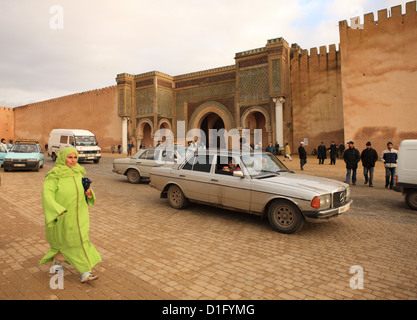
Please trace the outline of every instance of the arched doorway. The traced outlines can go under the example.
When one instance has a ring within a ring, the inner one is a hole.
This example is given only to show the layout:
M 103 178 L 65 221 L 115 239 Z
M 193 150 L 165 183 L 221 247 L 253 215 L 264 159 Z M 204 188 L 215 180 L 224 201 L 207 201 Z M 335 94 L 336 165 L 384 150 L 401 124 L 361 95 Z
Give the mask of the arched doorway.
M 152 147 L 154 143 L 153 142 L 153 124 L 151 120 L 147 119 L 143 119 L 138 122 L 137 127 L 137 149 L 139 149 L 140 145 L 147 147 Z
M 259 107 L 252 107 L 245 112 L 242 116 L 242 129 L 250 129 L 250 143 L 255 145 L 256 143 L 260 143 L 262 149 L 265 149 L 268 145 L 269 142 L 275 143 L 272 140 L 272 132 L 270 122 L 270 117 L 266 111 Z M 261 130 L 261 134 L 259 137 L 255 137 L 255 129 Z
M 205 134 L 205 141 L 202 141 L 206 147 L 207 146 L 211 148 L 223 146 L 225 145 L 225 140 L 224 136 L 220 136 L 215 133 L 222 129 L 225 129 L 225 125 L 223 120 L 218 114 L 214 113 L 208 113 L 204 118 L 201 123 L 200 128 Z
M 216 147 L 225 146 L 225 138 L 229 142 L 228 147 L 230 147 L 232 139 L 231 135 L 235 134 L 237 130 L 231 130 L 236 126 L 232 115 L 228 109 L 224 105 L 214 101 L 210 101 L 202 104 L 195 110 L 190 119 L 188 126 L 189 126 L 189 130 L 187 134 L 187 140 L 194 140 L 197 135 L 207 147 Z M 225 137 L 226 133 L 229 137 Z M 224 129 L 224 131 L 218 131 Z

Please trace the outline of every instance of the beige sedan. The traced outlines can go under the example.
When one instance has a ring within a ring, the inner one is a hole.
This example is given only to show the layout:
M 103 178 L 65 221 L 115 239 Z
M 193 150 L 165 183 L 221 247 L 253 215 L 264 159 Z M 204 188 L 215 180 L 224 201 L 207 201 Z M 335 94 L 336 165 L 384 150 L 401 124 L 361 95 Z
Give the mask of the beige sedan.
M 181 209 L 185 207 L 189 201 L 207 204 L 218 207 L 261 215 L 267 215 L 270 223 L 276 231 L 284 233 L 293 233 L 299 230 L 306 220 L 314 221 L 330 219 L 350 210 L 351 203 L 349 186 L 339 181 L 294 173 L 286 168 L 277 157 L 268 152 L 242 154 L 227 151 L 205 150 L 189 154 L 181 161 L 172 167 L 160 167 L 151 169 L 150 185 L 160 191 L 162 198 L 168 198 L 169 203 L 173 208 Z
M 135 184 L 145 180 L 149 180 L 150 174 L 150 170 L 154 167 L 164 166 L 169 167 L 173 166 L 180 158 L 185 156 L 186 149 L 177 148 L 173 149 L 169 148 L 156 147 L 156 148 L 143 148 L 130 158 L 115 159 L 113 162 L 113 172 L 127 176 L 126 177 L 129 182 Z

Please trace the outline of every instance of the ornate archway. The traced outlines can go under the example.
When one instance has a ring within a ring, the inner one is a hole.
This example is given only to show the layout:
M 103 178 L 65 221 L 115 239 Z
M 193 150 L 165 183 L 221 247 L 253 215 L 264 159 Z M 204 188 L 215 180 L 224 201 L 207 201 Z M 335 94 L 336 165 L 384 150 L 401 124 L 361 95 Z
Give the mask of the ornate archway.
M 225 106 L 217 102 L 212 101 L 204 103 L 197 108 L 192 115 L 188 124 L 187 140 L 194 140 L 198 136 L 200 140 L 204 145 L 209 146 L 209 142 L 211 142 L 211 146 L 219 146 L 225 143 L 225 137 L 221 137 L 217 135 L 212 137 L 210 135 L 210 130 L 214 129 L 217 132 L 223 128 L 228 134 L 234 127 L 235 122 L 231 113 Z
M 138 121 L 136 128 L 136 146 L 138 150 L 140 145 L 146 145 L 144 146 L 149 147 L 153 146 L 154 128 L 153 122 L 149 119 L 145 118 Z
M 251 129 L 251 143 L 255 142 L 254 141 L 254 129 L 262 129 L 262 148 L 265 148 L 268 144 L 270 142 L 274 143 L 273 139 L 273 135 L 271 123 L 271 118 L 267 111 L 263 108 L 258 106 L 254 106 L 246 110 L 241 117 L 241 121 L 242 129 Z

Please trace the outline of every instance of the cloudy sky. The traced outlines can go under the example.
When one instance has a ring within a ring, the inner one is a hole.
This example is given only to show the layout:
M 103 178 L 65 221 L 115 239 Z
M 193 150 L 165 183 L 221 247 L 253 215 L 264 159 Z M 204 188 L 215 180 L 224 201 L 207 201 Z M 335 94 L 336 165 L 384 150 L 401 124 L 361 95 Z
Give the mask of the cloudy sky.
M 233 65 L 235 53 L 265 46 L 268 39 L 282 37 L 290 44 L 297 43 L 304 49 L 339 43 L 338 22 L 372 12 L 398 5 L 402 5 L 404 13 L 406 1 L 400 0 L 206 0 L 21 0 L 0 0 L 0 106 L 12 107 L 114 85 L 117 74 L 122 73 L 139 74 L 155 70 L 174 76 L 219 67 Z

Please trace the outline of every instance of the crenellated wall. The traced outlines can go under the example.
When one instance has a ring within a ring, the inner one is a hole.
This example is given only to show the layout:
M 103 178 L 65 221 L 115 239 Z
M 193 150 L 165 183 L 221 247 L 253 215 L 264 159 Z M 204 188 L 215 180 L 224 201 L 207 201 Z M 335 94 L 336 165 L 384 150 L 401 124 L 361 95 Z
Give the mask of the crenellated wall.
M 312 152 L 322 141 L 328 147 L 333 139 L 337 145 L 343 142 L 343 104 L 341 86 L 341 66 L 340 51 L 336 51 L 336 45 L 330 45 L 328 49 L 324 46 L 318 48 L 310 48 L 310 55 L 307 50 L 303 50 L 296 44 L 292 44 L 291 73 L 291 85 L 293 129 L 293 135 L 294 143 L 293 145 L 294 153 L 303 139 L 308 137 L 308 145 L 306 149 L 308 153 Z
M 4 107 L 0 107 L 0 139 L 4 138 L 7 142 L 8 142 L 15 139 L 14 136 L 14 113 L 12 108 Z
M 343 103 L 344 107 L 344 127 L 346 140 L 353 140 L 359 149 L 364 148 L 367 141 L 371 141 L 375 149 L 380 153 L 386 148 L 386 143 L 391 140 L 396 147 L 404 139 L 417 138 L 417 127 L 415 123 L 417 116 L 417 61 L 416 57 L 417 47 L 417 24 L 416 1 L 406 3 L 406 13 L 402 12 L 402 6 L 394 6 L 389 10 L 378 10 L 377 18 L 371 13 L 364 15 L 364 25 L 349 25 L 345 20 L 339 23 L 341 47 Z
M 51 130 L 60 128 L 67 129 L 84 129 L 93 132 L 96 136 L 100 146 L 103 151 L 110 151 L 112 143 L 116 146 L 121 143 L 121 122 L 117 112 L 117 85 L 105 88 L 79 93 L 58 98 L 26 105 L 14 108 L 15 124 L 15 139 L 38 139 L 43 148 L 48 141 Z

